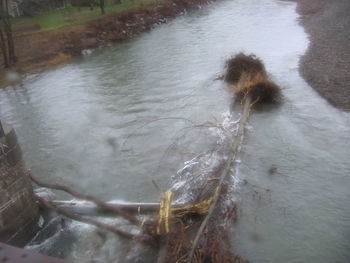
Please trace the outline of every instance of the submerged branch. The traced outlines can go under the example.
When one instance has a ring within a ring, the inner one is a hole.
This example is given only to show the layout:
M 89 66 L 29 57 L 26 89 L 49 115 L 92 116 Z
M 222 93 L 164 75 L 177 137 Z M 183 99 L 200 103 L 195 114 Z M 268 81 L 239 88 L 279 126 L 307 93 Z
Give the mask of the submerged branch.
M 228 160 L 221 174 L 219 182 L 214 194 L 209 210 L 206 216 L 202 222 L 193 242 L 191 249 L 188 255 L 188 263 L 191 263 L 194 258 L 196 249 L 199 241 L 204 231 L 207 226 L 210 219 L 217 205 L 222 188 L 224 182 L 230 172 L 232 164 L 236 158 L 239 152 L 242 140 L 244 133 L 245 125 L 247 122 L 249 117 L 251 106 L 251 100 L 249 95 L 245 100 L 244 103 L 242 117 L 239 123 L 239 126 L 237 134 L 235 136 L 231 150 L 231 154 L 229 155 Z
M 64 185 L 56 184 L 51 184 L 42 182 L 42 181 L 35 177 L 30 173 L 28 173 L 28 175 L 33 182 L 42 187 L 63 191 L 77 198 L 86 200 L 90 201 L 94 203 L 98 206 L 105 210 L 112 212 L 121 216 L 133 224 L 139 226 L 141 225 L 141 222 L 134 216 L 119 208 L 105 202 L 93 196 L 84 194 L 77 191 L 70 187 Z
M 114 233 L 123 237 L 129 238 L 132 239 L 136 237 L 136 236 L 130 233 L 99 221 L 89 218 L 83 217 L 79 215 L 72 213 L 65 209 L 57 207 L 50 202 L 38 196 L 36 196 L 36 198 L 42 205 L 59 213 L 65 216 L 74 220 L 93 225 L 100 228 L 110 232 Z
M 52 204 L 60 208 L 62 208 L 74 213 L 79 214 L 91 215 L 102 214 L 109 212 L 93 203 L 88 201 L 74 200 L 67 201 L 57 200 L 52 201 L 48 201 Z M 108 201 L 107 204 L 116 208 L 133 213 L 152 212 L 158 212 L 160 208 L 160 203 L 138 203 L 128 202 L 112 201 Z M 172 207 L 179 208 L 186 205 L 180 204 L 173 204 Z

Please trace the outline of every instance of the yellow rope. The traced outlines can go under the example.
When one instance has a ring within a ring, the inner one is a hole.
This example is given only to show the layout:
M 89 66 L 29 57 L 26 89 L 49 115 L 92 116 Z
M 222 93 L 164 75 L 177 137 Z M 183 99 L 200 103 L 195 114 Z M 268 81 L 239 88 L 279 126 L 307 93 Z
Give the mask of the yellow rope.
M 192 205 L 188 205 L 181 207 L 174 208 L 172 209 L 173 213 L 180 217 L 186 214 L 191 213 L 196 213 L 202 215 L 203 215 L 207 214 L 212 201 L 212 197 L 208 199 L 198 203 Z
M 157 235 L 167 234 L 171 232 L 171 219 L 175 216 L 178 218 L 186 215 L 187 214 L 194 213 L 198 214 L 203 215 L 207 214 L 213 199 L 213 197 L 198 203 L 192 205 L 188 205 L 180 207 L 173 208 L 171 205 L 174 193 L 170 190 L 163 194 L 161 199 L 160 206 L 158 223 L 157 228 Z
M 159 217 L 157 229 L 157 234 L 168 234 L 170 231 L 170 226 L 169 222 L 172 216 L 172 213 L 171 204 L 173 196 L 173 192 L 171 191 L 167 191 L 162 197 L 160 205 Z

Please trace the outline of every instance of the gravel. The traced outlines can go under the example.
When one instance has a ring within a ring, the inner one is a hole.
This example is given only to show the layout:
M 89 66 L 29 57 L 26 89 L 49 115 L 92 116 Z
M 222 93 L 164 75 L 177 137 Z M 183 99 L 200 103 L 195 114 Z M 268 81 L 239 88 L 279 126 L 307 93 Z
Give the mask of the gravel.
M 345 111 L 350 111 L 350 0 L 297 0 L 297 10 L 301 17 L 301 23 L 304 27 L 310 38 L 310 45 L 305 55 L 301 58 L 300 65 L 300 72 L 303 77 L 316 91 L 333 105 Z

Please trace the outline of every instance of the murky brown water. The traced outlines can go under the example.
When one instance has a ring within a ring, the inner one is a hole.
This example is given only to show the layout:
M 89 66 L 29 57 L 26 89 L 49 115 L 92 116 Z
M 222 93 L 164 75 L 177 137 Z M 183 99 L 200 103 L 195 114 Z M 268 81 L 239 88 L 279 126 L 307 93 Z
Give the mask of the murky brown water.
M 0 91 L 1 120 L 15 125 L 27 163 L 34 173 L 44 179 L 69 184 L 81 190 L 108 199 L 121 199 L 135 201 L 158 201 L 159 195 L 152 183 L 153 179 L 165 190 L 171 177 L 183 166 L 183 162 L 208 149 L 216 140 L 214 133 L 188 128 L 191 122 L 202 123 L 209 120 L 221 122 L 229 110 L 231 97 L 223 84 L 213 79 L 222 72 L 225 59 L 239 51 L 254 53 L 263 59 L 274 80 L 284 88 L 285 102 L 281 108 L 267 109 L 252 116 L 239 168 L 239 178 L 249 183 L 238 186 L 236 193 L 241 212 L 235 235 L 237 251 L 252 262 L 347 262 L 350 257 L 350 161 L 350 115 L 332 108 L 309 87 L 298 74 L 298 60 L 307 48 L 307 36 L 298 22 L 294 3 L 269 0 L 236 0 L 218 2 L 174 20 L 128 42 L 100 50 L 73 63 L 42 74 L 27 77 L 21 86 L 10 87 Z M 94 257 L 104 261 L 117 253 L 115 242 L 109 241 L 100 247 L 90 227 L 80 224 L 72 224 L 68 232 L 76 238 L 72 245 L 64 246 L 64 238 L 56 236 L 40 245 L 41 251 L 76 260 L 90 258 L 96 244 L 100 249 Z M 275 167 L 273 175 L 269 174 L 270 167 Z

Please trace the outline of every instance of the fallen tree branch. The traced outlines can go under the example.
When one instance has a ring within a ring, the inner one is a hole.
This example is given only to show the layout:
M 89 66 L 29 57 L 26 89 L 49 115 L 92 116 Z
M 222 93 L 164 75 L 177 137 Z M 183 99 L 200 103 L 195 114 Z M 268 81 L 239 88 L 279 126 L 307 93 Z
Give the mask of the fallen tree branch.
M 113 226 L 104 223 L 93 219 L 80 216 L 76 214 L 70 212 L 65 209 L 57 207 L 48 201 L 36 195 L 36 199 L 44 206 L 48 208 L 56 211 L 56 212 L 74 220 L 93 225 L 100 228 L 113 233 L 120 235 L 120 236 L 132 239 L 136 237 L 136 236 L 130 233 L 123 230 L 121 230 Z
M 248 120 L 250 112 L 251 106 L 251 101 L 250 96 L 247 96 L 244 101 L 241 119 L 240 119 L 237 133 L 234 137 L 233 144 L 225 166 L 221 174 L 219 182 L 214 194 L 210 207 L 206 216 L 202 222 L 192 244 L 191 249 L 189 253 L 187 262 L 191 263 L 194 257 L 197 246 L 200 239 L 217 205 L 222 188 L 224 182 L 229 173 L 230 173 L 231 167 L 237 156 L 240 150 L 240 146 L 243 138 L 245 126 Z
M 109 212 L 96 205 L 95 203 L 89 201 L 73 200 L 68 201 L 56 200 L 48 201 L 52 204 L 56 206 L 77 214 L 92 215 L 96 214 Z M 158 212 L 160 208 L 160 203 L 134 203 L 130 202 L 110 201 L 105 202 L 109 205 L 125 211 L 125 210 L 132 213 L 153 212 Z M 173 204 L 172 207 L 175 208 L 180 208 L 186 205 L 182 204 Z
M 70 187 L 64 185 L 56 184 L 51 184 L 42 182 L 42 181 L 35 177 L 30 173 L 28 173 L 28 175 L 33 182 L 42 187 L 58 190 L 66 192 L 75 197 L 81 199 L 87 200 L 92 202 L 103 209 L 117 214 L 121 216 L 133 224 L 139 226 L 141 225 L 141 222 L 134 216 L 119 208 L 105 202 L 93 196 L 84 194 L 77 191 Z

